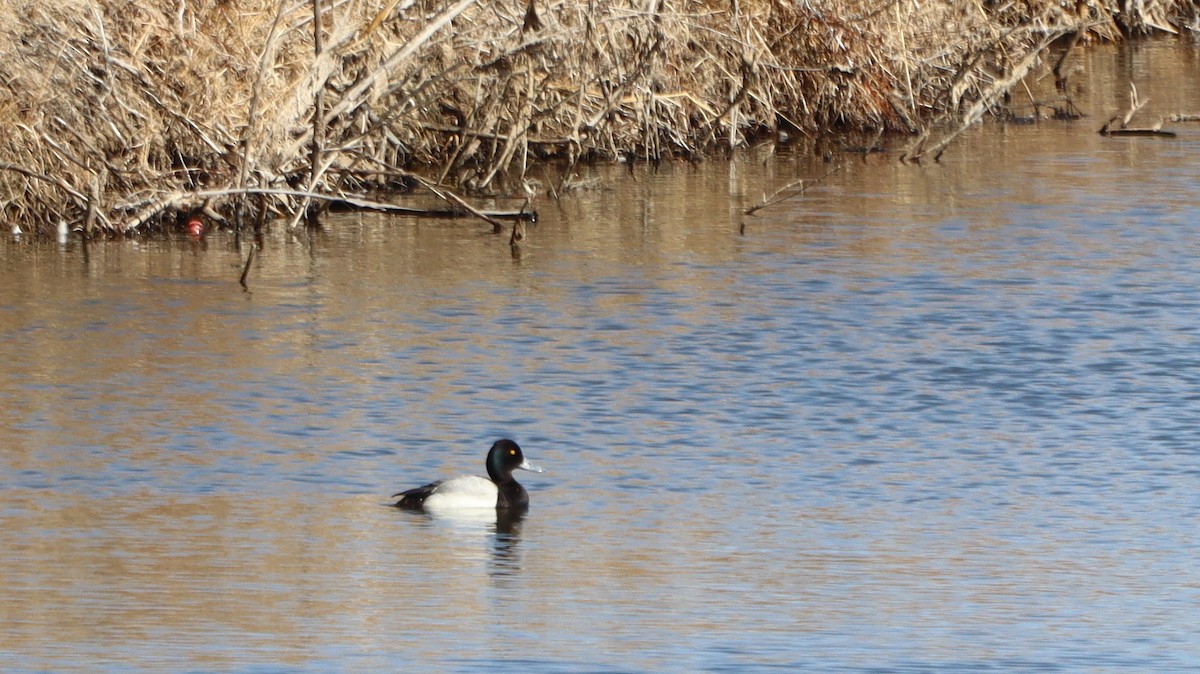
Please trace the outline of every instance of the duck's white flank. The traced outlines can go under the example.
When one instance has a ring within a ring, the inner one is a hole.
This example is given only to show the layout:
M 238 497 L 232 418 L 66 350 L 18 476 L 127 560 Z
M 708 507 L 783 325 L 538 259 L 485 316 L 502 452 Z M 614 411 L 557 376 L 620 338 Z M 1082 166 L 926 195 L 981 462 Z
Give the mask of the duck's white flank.
M 446 480 L 438 485 L 432 494 L 425 499 L 424 507 L 428 509 L 472 508 L 496 508 L 499 490 L 495 484 L 490 479 L 476 476 L 462 476 Z

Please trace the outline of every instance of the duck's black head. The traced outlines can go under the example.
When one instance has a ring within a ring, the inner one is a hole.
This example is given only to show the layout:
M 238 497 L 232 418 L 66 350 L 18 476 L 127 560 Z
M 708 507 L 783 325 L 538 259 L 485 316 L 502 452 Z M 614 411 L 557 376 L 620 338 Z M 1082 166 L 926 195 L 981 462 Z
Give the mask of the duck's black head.
M 526 460 L 521 449 L 517 443 L 509 439 L 502 439 L 495 442 L 489 451 L 486 463 L 488 474 L 492 481 L 499 485 L 513 481 L 512 472 L 518 469 L 542 473 L 542 469 L 534 465 Z
M 541 468 L 527 461 L 517 443 L 509 439 L 501 439 L 493 444 L 487 458 L 487 469 L 489 476 L 499 489 L 497 508 L 528 508 L 528 496 L 525 490 L 512 476 L 513 471 L 519 469 L 542 473 Z

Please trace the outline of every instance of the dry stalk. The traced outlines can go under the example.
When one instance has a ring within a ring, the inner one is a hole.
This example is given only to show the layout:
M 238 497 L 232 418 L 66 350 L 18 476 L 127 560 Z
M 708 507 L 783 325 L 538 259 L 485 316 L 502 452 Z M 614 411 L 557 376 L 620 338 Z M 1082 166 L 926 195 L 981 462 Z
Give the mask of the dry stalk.
M 1044 38 L 1041 42 L 1031 47 L 1022 59 L 1012 67 L 1005 76 L 994 79 L 990 85 L 980 90 L 979 96 L 962 114 L 958 124 L 931 147 L 926 147 L 923 140 L 918 151 L 907 151 L 902 160 L 919 162 L 927 155 L 932 155 L 934 161 L 938 161 L 949 144 L 968 128 L 979 120 L 988 109 L 996 105 L 999 99 L 1025 78 L 1042 56 L 1047 47 L 1055 40 L 1061 37 L 1061 33 L 1053 33 Z
M 752 215 L 765 208 L 779 203 L 800 195 L 807 191 L 810 187 L 821 182 L 828 177 L 840 170 L 841 166 L 837 166 L 814 179 L 802 179 L 794 181 L 778 189 L 769 196 L 765 196 L 761 201 L 743 211 L 743 215 Z
M 1136 85 L 1130 83 L 1129 106 L 1124 115 L 1114 116 L 1107 121 L 1099 131 L 1100 135 L 1111 136 L 1143 136 L 1176 137 L 1175 132 L 1165 131 L 1161 128 L 1168 118 L 1161 119 L 1154 125 L 1147 127 L 1130 127 L 1129 124 L 1137 113 L 1148 104 L 1150 99 L 1141 100 L 1137 92 Z

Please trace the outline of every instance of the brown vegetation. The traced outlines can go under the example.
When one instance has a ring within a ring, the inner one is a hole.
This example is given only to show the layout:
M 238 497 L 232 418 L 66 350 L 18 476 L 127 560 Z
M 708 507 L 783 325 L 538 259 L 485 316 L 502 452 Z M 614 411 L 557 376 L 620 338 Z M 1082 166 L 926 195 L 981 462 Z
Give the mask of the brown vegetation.
M 931 130 L 959 128 L 996 109 L 1003 96 L 1034 68 L 1060 66 L 1045 56 L 1052 43 L 1063 37 L 1111 39 L 1146 30 L 1169 30 L 1193 4 L 1188 0 L 1081 0 L 1067 7 L 1057 0 L 890 1 L 666 0 L 172 0 L 0 0 L 0 209 L 9 221 L 50 230 L 62 223 L 86 233 L 125 232 L 169 223 L 203 208 L 212 218 L 241 222 L 241 214 L 282 214 L 294 221 L 336 199 L 360 207 L 370 190 L 423 187 L 519 195 L 531 161 L 560 159 L 565 177 L 577 160 L 695 156 L 783 131 L 814 134 L 840 128 L 874 128 L 926 134 L 908 155 L 916 159 L 945 147 L 925 141 Z

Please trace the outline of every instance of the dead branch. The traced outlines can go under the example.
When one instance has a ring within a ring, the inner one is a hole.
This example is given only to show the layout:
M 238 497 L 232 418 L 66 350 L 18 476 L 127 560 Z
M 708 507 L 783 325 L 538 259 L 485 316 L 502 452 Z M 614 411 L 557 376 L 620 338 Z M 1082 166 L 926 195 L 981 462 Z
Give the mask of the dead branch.
M 836 166 L 815 179 L 802 179 L 794 181 L 778 189 L 768 197 L 764 196 L 761 201 L 743 211 L 744 215 L 752 215 L 765 208 L 782 202 L 804 193 L 807 190 L 840 170 L 841 166 Z M 798 185 L 799 189 L 794 189 Z

